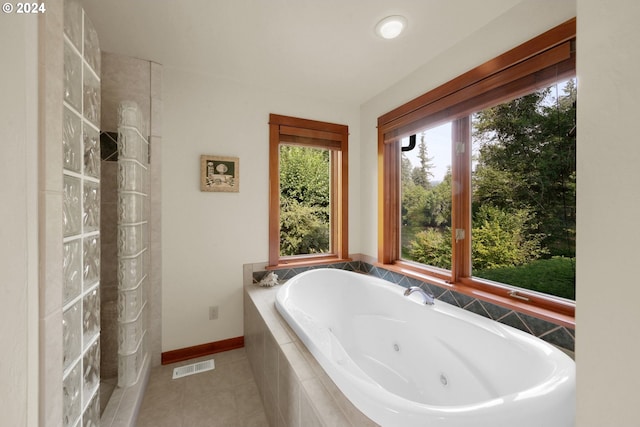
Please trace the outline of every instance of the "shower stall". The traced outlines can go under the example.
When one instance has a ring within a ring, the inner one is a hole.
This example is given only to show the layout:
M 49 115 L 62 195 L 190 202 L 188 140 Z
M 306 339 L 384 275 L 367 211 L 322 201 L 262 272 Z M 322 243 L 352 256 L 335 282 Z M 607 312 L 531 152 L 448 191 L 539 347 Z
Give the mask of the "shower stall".
M 148 330 L 149 244 L 148 234 L 149 224 L 149 143 L 143 133 L 146 128 L 145 121 L 138 105 L 132 101 L 122 101 L 118 108 L 118 133 L 103 132 L 102 137 L 103 144 L 102 181 L 103 190 L 102 209 L 104 213 L 101 225 L 103 240 L 102 250 L 104 267 L 101 274 L 103 356 L 101 362 L 101 374 L 103 409 L 115 389 L 133 386 L 138 380 L 148 354 L 147 348 Z
M 63 23 L 62 176 L 62 219 L 63 223 L 62 268 L 62 425 L 67 426 L 84 426 L 111 425 L 118 419 L 118 425 L 132 425 L 143 394 L 150 367 L 160 364 L 160 290 L 161 286 L 160 251 L 160 141 L 161 66 L 151 62 L 100 51 L 97 31 L 77 0 L 65 0 L 62 7 Z M 150 148 L 153 143 L 155 149 L 152 157 Z

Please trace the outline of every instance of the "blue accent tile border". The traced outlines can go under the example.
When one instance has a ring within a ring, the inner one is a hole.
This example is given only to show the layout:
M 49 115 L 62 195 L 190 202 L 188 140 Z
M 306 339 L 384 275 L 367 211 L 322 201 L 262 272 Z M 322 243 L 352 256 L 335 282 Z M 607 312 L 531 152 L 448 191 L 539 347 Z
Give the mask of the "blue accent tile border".
M 365 262 L 357 261 L 350 261 L 323 265 L 273 270 L 281 281 L 285 281 L 304 271 L 320 268 L 335 268 L 367 274 L 376 277 L 398 284 L 404 287 L 418 286 L 429 291 L 440 300 L 499 322 L 520 329 L 554 345 L 573 352 L 575 347 L 575 333 L 573 329 L 557 325 L 550 322 L 484 301 L 429 283 L 378 267 Z M 253 275 L 253 282 L 258 283 L 269 271 L 255 271 Z

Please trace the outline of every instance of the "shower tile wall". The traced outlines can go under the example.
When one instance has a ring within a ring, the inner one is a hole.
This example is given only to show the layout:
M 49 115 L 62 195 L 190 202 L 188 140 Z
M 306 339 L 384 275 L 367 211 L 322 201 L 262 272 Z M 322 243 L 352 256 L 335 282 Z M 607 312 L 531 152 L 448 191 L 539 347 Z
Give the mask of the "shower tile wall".
M 99 130 L 101 104 L 100 99 L 100 52 L 96 31 L 78 3 L 70 0 L 64 2 L 63 131 L 63 297 L 63 416 L 62 425 L 67 426 L 98 426 L 99 420 L 100 336 L 100 172 Z
M 103 411 L 117 383 L 118 367 L 118 322 L 117 239 L 118 200 L 117 181 L 118 168 L 117 161 L 117 133 L 109 132 L 100 132 L 101 172 L 101 277 L 100 281 L 101 299 L 101 366 L 101 412 Z
M 115 385 L 117 376 L 117 354 L 118 348 L 117 325 L 117 300 L 118 296 L 117 289 L 117 244 L 116 240 L 117 208 L 117 162 L 103 160 L 101 166 L 101 186 L 102 190 L 101 205 L 101 310 L 101 347 L 102 351 L 101 364 L 101 378 L 106 381 L 112 379 L 102 391 L 101 402 L 104 406 L 108 400 Z M 101 152 L 104 158 L 108 152 L 102 143 Z M 100 138 L 104 141 L 104 132 Z M 117 156 L 112 156 L 111 158 L 117 160 Z

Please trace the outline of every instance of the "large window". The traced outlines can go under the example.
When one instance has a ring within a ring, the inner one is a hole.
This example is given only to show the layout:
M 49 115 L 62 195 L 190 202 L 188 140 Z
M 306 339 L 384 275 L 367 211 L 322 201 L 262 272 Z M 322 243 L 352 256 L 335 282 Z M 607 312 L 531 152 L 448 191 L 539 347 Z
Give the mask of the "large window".
M 575 121 L 576 95 L 575 66 L 575 20 L 571 20 L 379 118 L 380 200 L 380 261 L 388 266 L 419 277 L 434 279 L 461 292 L 517 308 L 530 314 L 568 325 L 573 323 L 575 291 Z
M 270 119 L 270 239 L 269 266 L 315 263 L 346 259 L 348 254 L 347 228 L 348 126 L 271 114 Z

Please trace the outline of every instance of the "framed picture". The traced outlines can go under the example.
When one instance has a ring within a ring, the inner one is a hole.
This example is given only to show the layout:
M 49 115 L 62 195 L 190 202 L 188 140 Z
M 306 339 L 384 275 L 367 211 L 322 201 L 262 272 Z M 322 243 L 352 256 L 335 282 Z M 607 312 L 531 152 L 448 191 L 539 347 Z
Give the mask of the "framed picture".
M 212 192 L 239 192 L 239 158 L 235 157 L 228 157 L 205 155 L 201 155 L 201 180 L 200 178 L 201 191 Z

